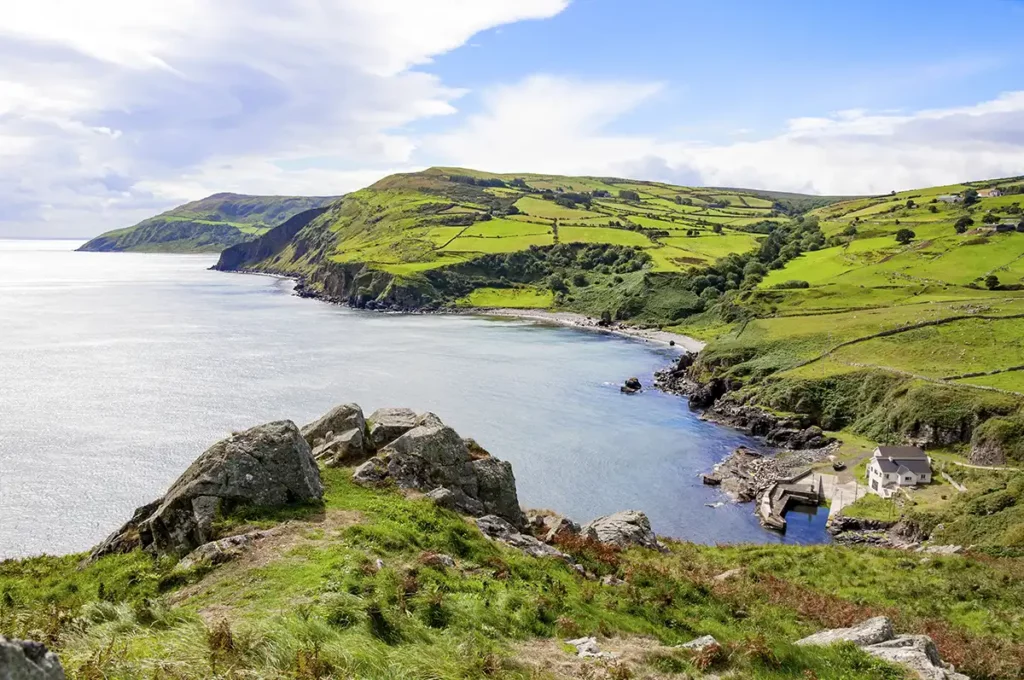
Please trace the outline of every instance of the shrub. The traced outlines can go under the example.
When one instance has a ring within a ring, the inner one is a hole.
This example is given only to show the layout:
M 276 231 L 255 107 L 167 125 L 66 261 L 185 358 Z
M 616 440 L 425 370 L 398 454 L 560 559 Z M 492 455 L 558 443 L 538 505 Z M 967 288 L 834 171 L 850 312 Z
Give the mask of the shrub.
M 802 280 L 789 280 L 772 286 L 772 288 L 781 290 L 788 289 L 806 289 L 810 287 L 809 282 Z

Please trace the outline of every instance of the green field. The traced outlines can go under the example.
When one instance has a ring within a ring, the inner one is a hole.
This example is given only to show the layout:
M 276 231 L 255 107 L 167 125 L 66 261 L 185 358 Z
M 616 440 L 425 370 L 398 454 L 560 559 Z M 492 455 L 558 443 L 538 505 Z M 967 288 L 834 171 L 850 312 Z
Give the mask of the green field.
M 488 308 L 547 308 L 552 306 L 554 297 L 550 290 L 539 290 L 535 288 L 510 288 L 506 289 L 490 288 L 477 288 L 469 295 L 455 302 L 458 306 Z

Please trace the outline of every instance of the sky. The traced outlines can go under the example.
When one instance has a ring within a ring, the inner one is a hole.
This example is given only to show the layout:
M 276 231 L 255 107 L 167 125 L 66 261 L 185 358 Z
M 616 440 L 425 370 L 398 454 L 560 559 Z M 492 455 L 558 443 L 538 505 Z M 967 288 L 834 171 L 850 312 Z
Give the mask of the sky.
M 759 188 L 822 194 L 868 194 L 1024 173 L 1024 0 L 853 2 L 730 0 L 290 0 L 0 0 L 5 5 L 0 23 L 0 237 L 85 237 L 131 224 L 175 205 L 214 193 L 337 195 L 369 185 L 384 176 L 443 164 L 499 172 L 534 172 L 618 176 L 683 184 Z

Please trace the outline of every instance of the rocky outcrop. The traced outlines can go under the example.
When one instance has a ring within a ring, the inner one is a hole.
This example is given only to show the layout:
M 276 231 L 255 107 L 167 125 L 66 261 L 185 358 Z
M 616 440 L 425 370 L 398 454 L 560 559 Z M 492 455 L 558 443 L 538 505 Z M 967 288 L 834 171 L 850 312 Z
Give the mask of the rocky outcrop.
M 501 517 L 517 527 L 524 527 L 524 518 L 518 502 L 515 480 L 510 463 L 492 457 L 472 441 L 473 448 L 454 431 L 433 414 L 418 415 L 397 410 L 377 411 L 370 419 L 371 436 L 383 441 L 398 430 L 405 431 L 381 449 L 378 454 L 355 470 L 354 480 L 366 486 L 393 483 L 400 488 L 428 492 L 434 502 L 475 516 L 494 515 Z
M 572 520 L 557 513 L 545 510 L 525 510 L 527 527 L 534 536 L 547 543 L 555 543 L 561 538 L 579 535 L 581 530 L 580 526 Z
M 266 531 L 257 530 L 249 533 L 232 536 L 205 544 L 195 549 L 179 561 L 177 568 L 186 570 L 202 565 L 217 565 L 233 560 L 248 551 L 256 541 L 268 535 Z
M 65 674 L 57 656 L 48 650 L 45 645 L 32 641 L 10 639 L 0 636 L 0 680 L 65 680 Z
M 853 627 L 822 631 L 801 640 L 795 644 L 805 646 L 828 645 L 840 642 L 851 642 L 873 656 L 907 668 L 914 676 L 923 680 L 970 680 L 966 676 L 956 672 L 954 668 L 948 664 L 943 663 L 931 638 L 921 635 L 896 635 L 891 621 L 885 617 L 875 617 Z
M 300 431 L 311 448 L 317 446 L 317 443 L 329 439 L 328 435 L 346 432 L 353 430 L 366 431 L 367 425 L 361 407 L 353 403 L 347 403 L 335 407 L 318 419 L 304 426 Z
M 627 510 L 598 518 L 583 526 L 580 532 L 582 536 L 603 543 L 616 546 L 623 549 L 635 546 L 661 550 L 662 546 L 658 542 L 647 517 L 643 512 L 632 510 Z
M 287 220 L 253 240 L 231 246 L 223 250 L 217 263 L 212 267 L 216 270 L 227 271 L 243 269 L 251 266 L 282 251 L 300 231 L 329 209 L 329 205 L 297 213 Z
M 639 379 L 635 377 L 631 377 L 626 380 L 620 388 L 620 392 L 627 394 L 634 394 L 642 391 L 642 385 Z
M 372 445 L 375 449 L 379 449 L 389 444 L 402 435 L 417 426 L 420 416 L 410 408 L 381 408 L 373 412 L 369 418 L 369 436 Z
M 572 560 L 565 554 L 530 535 L 521 533 L 517 528 L 503 518 L 493 515 L 487 515 L 477 519 L 476 523 L 481 532 L 487 537 L 514 547 L 533 557 L 554 557 L 565 561 L 571 564 Z
M 212 540 L 214 522 L 239 505 L 274 507 L 320 500 L 323 494 L 319 471 L 308 444 L 292 421 L 278 421 L 258 426 L 234 435 L 215 444 L 198 458 L 162 497 L 138 509 L 130 520 L 93 550 L 92 558 L 115 552 L 126 552 L 140 547 L 158 554 L 184 554 Z

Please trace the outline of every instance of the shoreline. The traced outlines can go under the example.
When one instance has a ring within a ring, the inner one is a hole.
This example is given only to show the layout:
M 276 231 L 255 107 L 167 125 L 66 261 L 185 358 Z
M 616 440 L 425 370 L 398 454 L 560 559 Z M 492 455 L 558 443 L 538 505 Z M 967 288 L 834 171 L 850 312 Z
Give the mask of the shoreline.
M 494 318 L 517 319 L 584 330 L 676 347 L 689 352 L 700 352 L 707 344 L 690 336 L 659 330 L 645 329 L 628 326 L 601 326 L 597 319 L 580 313 L 560 311 L 550 311 L 537 309 L 495 308 L 471 308 L 464 311 L 456 311 L 452 313 Z

